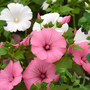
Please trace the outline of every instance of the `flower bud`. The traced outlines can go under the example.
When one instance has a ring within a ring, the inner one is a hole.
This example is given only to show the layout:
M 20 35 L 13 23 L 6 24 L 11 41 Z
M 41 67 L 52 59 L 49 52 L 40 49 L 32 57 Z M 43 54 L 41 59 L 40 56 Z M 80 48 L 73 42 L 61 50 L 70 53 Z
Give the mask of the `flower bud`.
M 67 16 L 63 17 L 62 22 L 61 20 L 61 24 L 69 23 L 71 16 L 70 14 L 69 16 Z
M 85 6 L 88 7 L 90 6 L 86 3 L 88 2 L 85 2 Z

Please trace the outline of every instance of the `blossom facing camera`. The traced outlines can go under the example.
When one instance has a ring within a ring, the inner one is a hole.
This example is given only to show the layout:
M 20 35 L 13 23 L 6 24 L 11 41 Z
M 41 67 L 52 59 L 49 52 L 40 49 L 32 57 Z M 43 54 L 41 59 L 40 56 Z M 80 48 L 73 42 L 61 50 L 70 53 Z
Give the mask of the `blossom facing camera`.
M 4 26 L 4 28 L 6 31 L 15 32 L 18 30 L 19 31 L 24 31 L 29 28 L 31 24 L 30 20 L 32 19 L 32 14 L 31 9 L 27 6 L 23 6 L 22 4 L 16 3 L 11 3 L 6 6 L 9 7 L 1 11 L 0 21 L 1 20 L 5 20 L 7 24 L 7 26 Z
M 31 85 L 36 84 L 36 82 L 39 82 L 40 83 L 44 81 L 45 82 L 49 84 L 52 80 L 53 81 L 54 78 L 55 82 L 59 82 L 58 81 L 60 77 L 60 74 L 55 75 L 56 70 L 56 66 L 53 64 L 48 63 L 42 60 L 37 59 L 39 58 L 34 58 L 34 60 L 32 60 L 26 68 L 24 72 L 23 73 L 24 82 L 28 90 L 30 90 Z M 49 85 L 47 85 L 47 88 L 49 88 Z
M 21 66 L 18 62 L 14 62 L 14 64 L 11 59 L 8 65 L 7 65 L 5 69 L 0 71 L 0 90 L 9 90 L 13 89 L 13 87 L 20 83 L 22 79 L 22 74 L 21 73 L 23 70 Z
M 38 31 L 36 34 L 35 32 L 31 38 L 31 42 L 32 46 L 31 45 L 31 50 L 33 53 L 34 54 L 39 58 L 39 59 L 44 60 L 49 63 L 52 63 L 58 61 L 64 54 L 66 50 L 66 42 L 64 37 L 58 32 L 51 28 L 43 28 L 42 31 Z

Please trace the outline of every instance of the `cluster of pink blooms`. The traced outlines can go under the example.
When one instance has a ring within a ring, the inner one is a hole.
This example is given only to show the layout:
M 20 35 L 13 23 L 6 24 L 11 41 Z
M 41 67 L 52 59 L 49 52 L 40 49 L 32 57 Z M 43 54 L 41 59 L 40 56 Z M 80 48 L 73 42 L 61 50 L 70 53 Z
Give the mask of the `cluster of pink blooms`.
M 49 85 L 51 81 L 55 80 L 55 82 L 59 82 L 58 81 L 60 77 L 60 74 L 56 75 L 55 74 L 56 70 L 56 66 L 53 63 L 61 59 L 64 54 L 66 51 L 66 41 L 62 34 L 58 32 L 52 28 L 44 28 L 40 31 L 35 30 L 24 39 L 22 40 L 24 41 L 20 42 L 21 45 L 28 46 L 31 44 L 31 49 L 32 53 L 36 55 L 37 57 L 32 60 L 31 61 L 22 74 L 23 69 L 19 63 L 15 60 L 15 62 L 14 63 L 11 59 L 9 63 L 5 68 L 5 69 L 0 71 L 0 90 L 9 90 L 13 89 L 13 87 L 21 82 L 22 78 L 24 79 L 24 82 L 28 90 L 30 90 L 30 88 L 32 85 L 37 83 L 37 82 L 41 83 L 43 81 L 47 83 L 48 83 L 47 88 L 47 90 L 50 90 Z M 84 49 L 84 50 L 77 49 L 73 49 L 72 46 L 72 44 L 68 49 L 68 53 L 73 55 L 74 57 L 72 58 L 77 64 L 82 65 L 82 66 L 86 72 L 87 71 L 90 75 L 90 68 L 89 70 L 90 65 L 87 60 L 85 56 L 86 54 L 90 53 L 90 49 L 88 43 L 89 42 L 82 42 L 77 44 L 78 45 Z M 61 24 L 68 23 L 70 21 L 70 17 L 72 16 L 68 16 L 63 18 Z M 16 48 L 18 48 L 19 43 L 15 45 L 12 45 Z M 0 46 L 0 48 L 3 44 L 3 41 Z M 74 33 L 75 34 L 76 32 L 76 28 Z M 39 16 L 38 18 L 40 18 Z
M 24 82 L 28 90 L 29 90 L 32 84 L 36 84 L 36 82 L 40 82 L 44 81 L 48 83 L 47 88 L 49 90 L 49 83 L 54 79 L 56 83 L 59 79 L 61 74 L 55 75 L 56 70 L 56 66 L 53 64 L 52 63 L 57 61 L 63 56 L 66 51 L 66 42 L 64 37 L 58 32 L 51 28 L 43 28 L 43 30 L 41 31 L 36 31 L 36 30 L 34 31 L 29 35 L 21 42 L 19 43 L 22 45 L 26 46 L 30 45 L 31 42 L 31 51 L 38 57 L 33 59 L 35 60 L 31 60 L 31 61 L 23 73 L 23 74 L 20 73 L 24 70 L 23 69 L 20 64 L 16 61 L 13 63 L 11 59 L 9 63 L 4 70 L 1 70 L 0 75 L 0 90 L 9 90 L 13 88 L 13 86 L 17 85 L 22 79 L 23 77 L 24 81 Z M 18 48 L 18 44 L 17 45 L 16 43 L 15 48 Z M 32 38 L 30 35 L 32 35 L 33 34 Z M 30 39 L 31 37 L 31 41 Z

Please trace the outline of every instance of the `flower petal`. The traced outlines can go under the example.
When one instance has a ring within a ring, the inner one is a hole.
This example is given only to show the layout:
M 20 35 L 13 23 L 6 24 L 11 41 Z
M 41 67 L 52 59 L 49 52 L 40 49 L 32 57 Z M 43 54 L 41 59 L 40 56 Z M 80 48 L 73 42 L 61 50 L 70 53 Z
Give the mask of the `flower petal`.
M 16 77 L 20 75 L 22 74 L 20 73 L 24 70 L 23 69 L 19 63 L 18 62 L 14 62 L 16 63 L 13 63 L 13 67 L 12 70 L 13 76 Z
M 8 4 L 8 7 L 12 14 L 14 18 L 17 18 L 19 14 L 23 7 L 23 5 L 18 3 L 14 4 L 16 3 L 12 3 Z

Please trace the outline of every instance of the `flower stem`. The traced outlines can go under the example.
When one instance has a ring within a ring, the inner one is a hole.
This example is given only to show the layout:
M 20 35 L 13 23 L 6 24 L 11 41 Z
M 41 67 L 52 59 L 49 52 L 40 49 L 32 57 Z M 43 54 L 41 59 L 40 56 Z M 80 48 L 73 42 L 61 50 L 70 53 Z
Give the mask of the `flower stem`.
M 76 27 L 75 24 L 75 14 L 73 14 L 73 27 L 75 28 Z
M 27 30 L 25 30 L 25 38 L 27 35 Z

